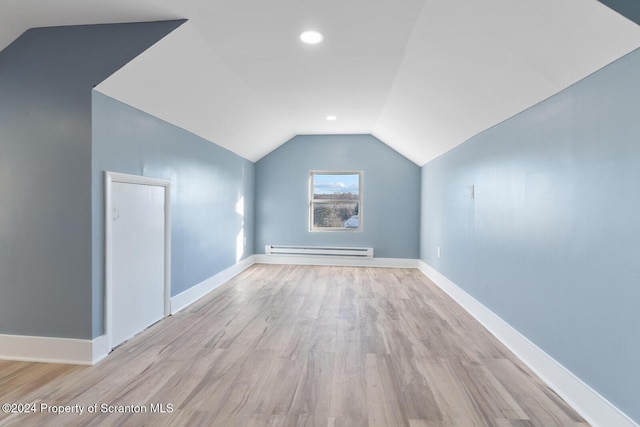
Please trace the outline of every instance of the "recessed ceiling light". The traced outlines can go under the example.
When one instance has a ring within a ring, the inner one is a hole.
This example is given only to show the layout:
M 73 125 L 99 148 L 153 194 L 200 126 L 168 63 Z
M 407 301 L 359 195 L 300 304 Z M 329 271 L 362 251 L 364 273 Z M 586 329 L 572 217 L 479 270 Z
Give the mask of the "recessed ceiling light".
M 304 43 L 311 44 L 315 44 L 319 43 L 323 41 L 324 37 L 320 32 L 316 31 L 305 31 L 300 34 L 300 38 Z
M 337 120 L 337 116 L 333 115 L 328 115 L 326 118 L 326 120 L 330 121 L 334 121 Z

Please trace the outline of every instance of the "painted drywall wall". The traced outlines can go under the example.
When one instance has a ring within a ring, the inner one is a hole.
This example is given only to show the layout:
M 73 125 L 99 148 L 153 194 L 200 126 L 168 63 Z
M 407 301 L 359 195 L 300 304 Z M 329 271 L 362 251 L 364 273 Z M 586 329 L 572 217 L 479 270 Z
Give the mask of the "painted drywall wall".
M 373 247 L 375 256 L 385 258 L 418 258 L 419 248 L 420 168 L 371 135 L 307 135 L 295 137 L 256 163 L 256 253 L 264 253 L 265 244 L 362 246 Z M 309 232 L 309 193 L 308 182 L 310 170 L 363 171 L 362 218 L 362 232 Z
M 113 171 L 169 180 L 171 184 L 171 213 L 172 227 L 171 257 L 171 295 L 174 296 L 229 267 L 253 253 L 255 182 L 255 164 L 191 133 L 95 91 L 93 97 L 92 209 L 93 213 L 93 337 L 103 334 L 104 279 L 104 171 Z
M 21 335 L 84 338 L 91 338 L 91 88 L 179 25 L 178 21 L 152 23 L 41 28 L 29 30 L 0 53 L 0 333 Z
M 473 138 L 457 148 L 425 165 L 422 171 L 422 208 L 421 259 L 435 268 L 509 323 L 533 342 L 636 421 L 640 421 L 640 371 L 637 366 L 640 342 L 640 200 L 637 193 L 640 180 L 640 90 L 640 54 L 637 50 L 542 103 Z M 476 196 L 471 199 L 469 188 L 473 184 Z
M 636 0 L 599 0 L 599 1 L 635 23 L 640 24 L 640 3 Z

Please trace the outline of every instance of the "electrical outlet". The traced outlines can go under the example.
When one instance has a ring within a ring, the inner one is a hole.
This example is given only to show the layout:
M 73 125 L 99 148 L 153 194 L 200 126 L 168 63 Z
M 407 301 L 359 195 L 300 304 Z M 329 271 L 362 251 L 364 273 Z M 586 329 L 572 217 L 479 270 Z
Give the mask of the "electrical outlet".
M 441 256 L 441 248 L 439 247 L 437 247 L 437 257 L 440 258 Z

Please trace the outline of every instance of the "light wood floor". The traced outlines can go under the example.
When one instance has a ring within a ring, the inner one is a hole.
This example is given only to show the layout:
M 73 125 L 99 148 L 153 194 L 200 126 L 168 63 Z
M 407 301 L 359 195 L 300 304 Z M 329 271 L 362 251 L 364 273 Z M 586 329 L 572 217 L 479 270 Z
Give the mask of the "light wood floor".
M 369 268 L 255 265 L 186 310 L 162 321 L 113 351 L 104 361 L 92 367 L 0 361 L 0 402 L 83 406 L 85 414 L 0 414 L 0 425 L 124 425 L 286 426 L 547 426 L 587 426 L 584 421 L 473 319 L 417 270 Z M 105 404 L 112 409 L 151 409 L 150 404 L 163 404 L 167 413 L 116 414 L 89 414 L 88 406 Z

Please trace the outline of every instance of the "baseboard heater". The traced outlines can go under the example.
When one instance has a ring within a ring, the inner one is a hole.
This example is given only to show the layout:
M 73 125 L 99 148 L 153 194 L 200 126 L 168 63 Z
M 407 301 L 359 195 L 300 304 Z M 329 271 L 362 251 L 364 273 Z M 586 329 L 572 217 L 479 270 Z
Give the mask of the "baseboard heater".
M 373 248 L 357 247 L 345 247 L 323 246 L 300 246 L 278 245 L 265 245 L 265 255 L 298 255 L 309 256 L 330 257 L 373 258 Z

